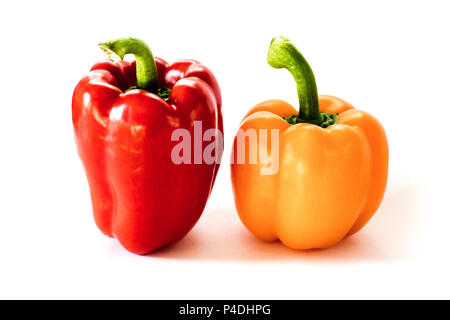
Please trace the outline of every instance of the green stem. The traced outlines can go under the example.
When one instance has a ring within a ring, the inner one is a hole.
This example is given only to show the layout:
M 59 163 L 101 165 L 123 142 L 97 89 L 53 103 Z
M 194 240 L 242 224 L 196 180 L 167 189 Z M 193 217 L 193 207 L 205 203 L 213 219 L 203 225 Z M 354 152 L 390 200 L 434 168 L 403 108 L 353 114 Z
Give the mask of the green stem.
M 102 43 L 99 44 L 99 47 L 108 54 L 113 61 L 118 60 L 122 60 L 126 54 L 134 54 L 136 61 L 136 68 L 137 88 L 146 90 L 154 93 L 158 93 L 157 78 L 157 69 L 153 55 L 150 49 L 146 44 L 146 43 L 139 39 L 130 37 L 128 38 L 122 38 Z
M 319 107 L 317 89 L 314 75 L 308 63 L 291 41 L 281 36 L 273 38 L 270 45 L 267 59 L 270 66 L 274 68 L 286 68 L 293 76 L 297 84 L 297 91 L 300 105 L 298 117 L 296 116 L 296 123 L 305 122 L 320 125 L 324 123 Z

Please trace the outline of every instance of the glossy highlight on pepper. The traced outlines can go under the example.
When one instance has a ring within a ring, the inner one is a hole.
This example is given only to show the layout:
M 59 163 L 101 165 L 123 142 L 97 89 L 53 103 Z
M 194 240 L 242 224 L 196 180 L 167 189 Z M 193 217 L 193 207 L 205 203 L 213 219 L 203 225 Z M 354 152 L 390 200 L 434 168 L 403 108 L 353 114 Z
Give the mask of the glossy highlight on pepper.
M 282 36 L 272 39 L 267 60 L 273 68 L 286 68 L 296 80 L 300 107 L 299 111 L 283 100 L 273 100 L 262 102 L 251 109 L 241 123 L 240 130 L 279 130 L 279 148 L 272 151 L 270 142 L 261 145 L 259 138 L 257 145 L 245 144 L 245 150 L 237 150 L 237 136 L 234 142 L 233 157 L 240 152 L 250 153 L 254 148 L 258 149 L 258 160 L 256 164 L 239 164 L 232 157 L 231 174 L 235 203 L 241 221 L 252 233 L 262 240 L 271 241 L 279 240 L 287 246 L 294 249 L 327 248 L 336 244 L 346 237 L 357 232 L 369 221 L 380 205 L 386 188 L 388 169 L 388 145 L 385 132 L 380 122 L 367 112 L 356 109 L 344 100 L 330 96 L 318 96 L 314 76 L 305 59 L 291 42 Z M 262 175 L 260 169 L 269 165 L 275 152 L 279 160 L 279 170 L 272 175 Z
M 111 237 L 116 237 L 127 250 L 139 254 L 145 254 L 181 239 L 195 224 L 201 215 L 212 188 L 219 165 L 220 159 L 212 164 L 174 164 L 171 160 L 171 151 L 177 142 L 170 139 L 175 129 L 186 129 L 193 137 L 194 121 L 201 121 L 204 130 L 211 129 L 223 132 L 221 108 L 221 95 L 218 83 L 211 71 L 195 60 L 182 60 L 169 64 L 161 58 L 154 58 L 151 51 L 143 41 L 135 38 L 123 38 L 99 44 L 101 48 L 115 60 L 96 63 L 88 74 L 81 79 L 74 91 L 72 103 L 73 122 L 78 153 L 83 163 L 89 184 L 95 221 L 101 231 Z M 134 62 L 123 61 L 125 54 L 132 54 L 136 57 Z

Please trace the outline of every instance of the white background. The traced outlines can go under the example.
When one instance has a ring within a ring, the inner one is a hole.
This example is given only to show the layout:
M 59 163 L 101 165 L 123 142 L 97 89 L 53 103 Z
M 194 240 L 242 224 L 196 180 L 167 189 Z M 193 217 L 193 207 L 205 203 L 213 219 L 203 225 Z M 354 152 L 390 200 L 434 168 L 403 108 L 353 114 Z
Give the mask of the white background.
M 449 130 L 450 19 L 448 1 L 165 1 L 109 1 L 12 1 L 1 4 L 0 12 L 0 298 L 268 298 L 450 298 L 450 287 Z M 75 148 L 71 119 L 71 96 L 76 83 L 103 54 L 95 45 L 99 42 L 123 36 L 134 36 L 144 39 L 156 55 L 170 61 L 193 57 L 212 69 L 221 85 L 225 131 L 225 156 L 211 198 L 199 223 L 184 240 L 149 256 L 137 256 L 126 252 L 115 240 L 102 236 L 93 222 L 87 182 Z M 263 243 L 253 237 L 241 224 L 235 211 L 229 174 L 229 158 L 231 142 L 243 115 L 255 104 L 266 99 L 281 98 L 297 106 L 295 84 L 286 70 L 271 69 L 265 60 L 271 37 L 283 34 L 293 41 L 308 60 L 316 75 L 319 93 L 336 95 L 373 114 L 384 124 L 390 144 L 390 171 L 386 196 L 375 217 L 361 232 L 329 250 L 298 252 L 290 250 L 277 243 Z

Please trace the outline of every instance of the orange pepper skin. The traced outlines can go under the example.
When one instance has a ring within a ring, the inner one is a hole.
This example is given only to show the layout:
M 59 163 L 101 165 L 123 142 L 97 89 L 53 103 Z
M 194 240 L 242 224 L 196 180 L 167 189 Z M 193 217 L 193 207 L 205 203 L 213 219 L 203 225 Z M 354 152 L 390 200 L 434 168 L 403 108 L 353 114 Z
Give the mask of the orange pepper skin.
M 231 169 L 231 175 L 234 197 L 238 214 L 245 227 L 259 238 L 266 241 L 279 240 L 288 247 L 295 249 L 326 248 L 335 245 L 347 236 L 357 232 L 369 221 L 380 205 L 386 188 L 388 169 L 388 142 L 382 125 L 371 115 L 363 111 L 355 109 L 348 103 L 338 98 L 330 96 L 319 96 L 319 108 L 321 112 L 338 113 L 337 123 L 325 128 L 307 123 L 290 124 L 282 118 L 297 114 L 297 110 L 289 104 L 281 100 L 270 100 L 261 103 L 252 108 L 241 123 L 240 129 L 267 129 L 267 146 L 261 146 L 259 137 L 256 146 L 245 142 L 245 164 L 237 164 L 237 154 L 243 150 L 237 150 L 237 136 L 234 141 Z M 273 164 L 270 134 L 271 129 L 279 129 L 279 168 L 277 173 L 272 175 L 261 175 L 261 169 Z M 257 148 L 258 159 L 256 164 L 247 163 L 252 148 Z

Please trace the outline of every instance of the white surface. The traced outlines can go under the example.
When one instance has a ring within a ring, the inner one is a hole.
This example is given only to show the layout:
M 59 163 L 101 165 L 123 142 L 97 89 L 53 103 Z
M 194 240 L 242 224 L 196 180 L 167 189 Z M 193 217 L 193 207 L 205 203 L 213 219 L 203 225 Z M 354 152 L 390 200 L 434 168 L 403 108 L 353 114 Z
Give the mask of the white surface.
M 450 239 L 449 180 L 449 106 L 448 92 L 450 83 L 449 6 L 447 1 L 288 1 L 179 1 L 116 2 L 110 1 L 36 1 L 3 3 L 0 13 L 1 46 L 0 97 L 0 298 L 386 298 L 449 298 Z M 225 131 L 225 156 L 212 196 L 198 226 L 182 241 L 151 256 L 135 256 L 122 249 L 116 241 L 103 236 L 93 223 L 87 183 L 75 149 L 71 120 L 71 96 L 76 83 L 103 54 L 95 44 L 121 36 L 134 36 L 144 39 L 156 55 L 171 61 L 183 58 L 194 58 L 212 68 L 222 88 Z M 295 85 L 288 72 L 271 69 L 265 61 L 270 38 L 283 34 L 292 40 L 309 61 L 315 73 L 320 93 L 336 95 L 373 114 L 384 124 L 390 143 L 390 172 L 387 193 L 378 213 L 365 229 L 331 250 L 300 252 L 288 250 L 278 243 L 261 243 L 244 229 L 235 212 L 228 167 L 231 142 L 242 116 L 256 103 L 270 98 L 282 98 L 297 106 Z

